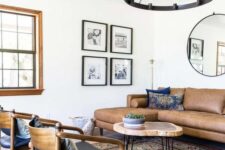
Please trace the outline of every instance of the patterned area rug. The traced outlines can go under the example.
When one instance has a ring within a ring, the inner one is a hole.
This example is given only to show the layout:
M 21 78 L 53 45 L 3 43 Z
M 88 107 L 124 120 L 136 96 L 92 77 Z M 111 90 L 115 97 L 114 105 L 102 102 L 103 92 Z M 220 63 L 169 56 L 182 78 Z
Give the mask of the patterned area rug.
M 162 147 L 161 138 L 155 137 L 156 138 L 139 139 L 137 139 L 134 143 L 134 145 L 133 150 L 162 150 Z M 189 143 L 183 141 L 177 140 L 173 140 L 173 146 L 174 150 L 216 150 L 211 148 L 201 145 L 200 145 Z M 116 145 L 108 144 L 99 143 L 95 143 L 94 146 L 101 150 L 118 150 L 118 147 Z M 130 146 L 129 144 L 129 148 L 130 150 Z

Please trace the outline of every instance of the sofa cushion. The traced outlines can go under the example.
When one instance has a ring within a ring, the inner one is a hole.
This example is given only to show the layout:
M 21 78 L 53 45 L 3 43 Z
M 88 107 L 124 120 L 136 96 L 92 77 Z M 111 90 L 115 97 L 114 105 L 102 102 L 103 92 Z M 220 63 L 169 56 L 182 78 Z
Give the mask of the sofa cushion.
M 170 94 L 170 87 L 166 87 L 168 88 L 159 88 L 158 90 L 146 89 L 147 95 L 149 92 L 153 93 L 166 94 Z
M 161 121 L 170 122 L 179 125 L 187 127 L 191 127 L 193 128 L 207 130 L 217 132 L 225 133 L 225 116 L 216 114 L 204 112 L 190 111 L 173 111 L 163 110 L 158 112 L 158 119 Z
M 123 107 L 119 108 L 112 108 L 98 109 L 94 112 L 94 116 L 96 120 L 98 120 L 113 124 L 114 123 L 122 122 L 122 118 L 129 113 L 142 114 L 145 116 L 145 120 L 148 121 L 155 121 L 157 120 L 158 110 L 149 109 L 143 108 L 132 108 Z
M 166 87 L 168 88 L 161 88 L 157 90 L 147 89 L 146 88 L 147 96 L 147 106 L 148 106 L 150 101 L 149 96 L 150 93 L 154 93 L 163 94 L 170 94 L 170 87 Z
M 224 106 L 225 96 L 225 90 L 211 89 L 201 89 L 187 88 L 185 92 L 184 103 L 184 109 L 187 110 L 192 110 L 208 112 L 222 114 Z
M 184 95 L 185 91 L 185 88 L 170 88 L 170 93 L 168 94 L 173 95 Z M 164 87 L 160 87 L 157 89 L 161 90 L 159 89 L 164 89 Z
M 147 107 L 147 98 L 134 98 L 131 102 L 131 107 L 134 108 L 143 108 Z
M 146 100 L 146 108 L 147 106 L 147 94 L 128 94 L 127 97 L 127 107 L 132 107 L 131 104 L 132 101 L 137 98 L 145 98 Z
M 185 93 L 185 88 L 171 88 L 170 91 L 170 95 L 184 95 Z
M 149 93 L 149 100 L 150 98 L 149 104 L 149 108 L 155 109 L 159 109 L 174 110 L 183 110 L 183 104 L 182 106 L 183 100 L 183 95 L 169 95 L 153 93 Z

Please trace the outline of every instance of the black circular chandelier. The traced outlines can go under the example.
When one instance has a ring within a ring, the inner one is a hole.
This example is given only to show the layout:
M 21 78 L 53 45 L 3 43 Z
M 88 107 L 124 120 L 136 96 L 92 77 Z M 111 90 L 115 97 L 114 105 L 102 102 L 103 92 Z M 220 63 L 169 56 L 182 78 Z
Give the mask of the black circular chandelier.
M 125 0 L 125 2 L 131 6 L 138 8 L 149 10 L 169 11 L 175 10 L 179 10 L 192 8 L 196 7 L 201 6 L 208 3 L 212 1 L 213 0 L 176 0 L 178 2 L 174 2 L 175 0 L 170 0 L 171 5 L 157 5 L 153 4 L 153 1 L 158 1 L 156 0 Z M 166 0 L 167 3 L 169 3 L 169 0 Z M 165 0 L 164 1 L 165 3 Z

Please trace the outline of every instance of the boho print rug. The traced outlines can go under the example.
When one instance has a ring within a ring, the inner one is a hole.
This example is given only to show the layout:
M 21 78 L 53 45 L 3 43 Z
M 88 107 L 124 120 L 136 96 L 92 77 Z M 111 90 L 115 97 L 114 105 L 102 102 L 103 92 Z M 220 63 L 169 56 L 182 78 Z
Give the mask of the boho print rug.
M 139 139 L 137 139 L 134 143 L 133 150 L 162 150 L 162 145 L 161 138 L 155 137 L 156 138 Z M 220 150 L 222 149 L 217 149 L 208 147 L 201 145 L 194 144 L 178 140 L 173 140 L 173 146 L 174 150 Z M 101 150 L 118 150 L 118 147 L 116 145 L 100 143 L 95 143 L 94 146 Z M 129 148 L 130 150 L 130 147 Z

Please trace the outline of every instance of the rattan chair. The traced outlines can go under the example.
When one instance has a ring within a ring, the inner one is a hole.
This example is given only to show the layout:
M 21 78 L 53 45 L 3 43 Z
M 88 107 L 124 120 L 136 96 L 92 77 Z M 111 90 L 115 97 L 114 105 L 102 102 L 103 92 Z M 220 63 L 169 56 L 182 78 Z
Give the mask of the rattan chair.
M 103 143 L 108 143 L 115 144 L 119 146 L 119 150 L 124 150 L 124 145 L 122 141 L 114 139 L 108 138 L 103 137 L 91 136 L 84 135 L 83 131 L 79 128 L 70 126 L 65 126 L 60 123 L 56 123 L 53 127 L 51 123 L 50 126 L 53 128 L 39 128 L 29 125 L 29 129 L 31 137 L 31 141 L 34 148 L 40 150 L 62 150 L 61 147 L 61 143 L 62 139 L 70 139 L 81 140 L 79 147 L 81 150 L 95 150 L 98 149 L 85 141 L 91 141 Z M 68 133 L 64 131 L 67 130 L 77 131 L 81 134 Z M 84 146 L 85 147 L 81 148 L 80 147 Z M 47 124 L 47 119 L 46 122 Z

